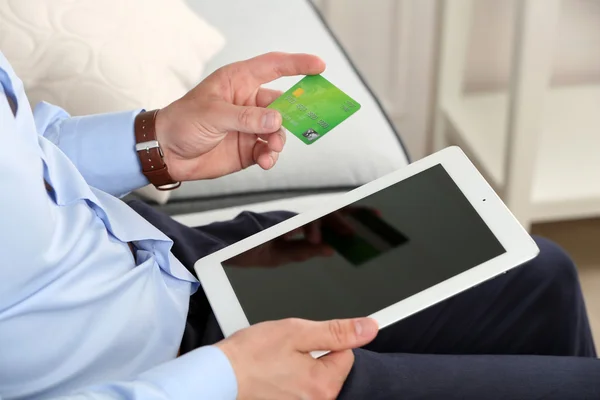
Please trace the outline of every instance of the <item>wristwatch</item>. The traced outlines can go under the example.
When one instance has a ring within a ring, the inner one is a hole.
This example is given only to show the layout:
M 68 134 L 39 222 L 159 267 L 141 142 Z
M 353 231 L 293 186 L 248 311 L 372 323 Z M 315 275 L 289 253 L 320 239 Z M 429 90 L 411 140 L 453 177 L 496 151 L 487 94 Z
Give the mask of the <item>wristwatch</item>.
M 151 183 L 159 190 L 172 190 L 178 188 L 182 182 L 175 181 L 169 174 L 167 165 L 164 161 L 164 155 L 156 136 L 155 122 L 158 110 L 151 111 L 144 111 L 137 115 L 134 124 L 134 130 L 136 142 L 136 151 L 139 157 L 143 173 Z

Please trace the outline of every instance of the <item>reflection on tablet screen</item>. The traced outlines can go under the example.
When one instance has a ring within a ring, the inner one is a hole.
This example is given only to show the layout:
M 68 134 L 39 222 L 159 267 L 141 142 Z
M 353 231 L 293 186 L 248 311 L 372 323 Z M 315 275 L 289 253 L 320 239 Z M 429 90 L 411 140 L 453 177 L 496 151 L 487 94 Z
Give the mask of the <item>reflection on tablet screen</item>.
M 386 252 L 407 242 L 408 238 L 397 229 L 383 219 L 379 210 L 363 207 L 346 207 L 339 212 L 330 214 L 322 219 L 321 232 L 323 242 L 334 249 L 352 265 L 359 266 L 377 257 Z
M 292 317 L 321 320 L 369 315 L 504 253 L 504 249 L 441 165 L 437 165 L 295 230 L 247 251 L 223 263 L 225 271 L 250 323 Z

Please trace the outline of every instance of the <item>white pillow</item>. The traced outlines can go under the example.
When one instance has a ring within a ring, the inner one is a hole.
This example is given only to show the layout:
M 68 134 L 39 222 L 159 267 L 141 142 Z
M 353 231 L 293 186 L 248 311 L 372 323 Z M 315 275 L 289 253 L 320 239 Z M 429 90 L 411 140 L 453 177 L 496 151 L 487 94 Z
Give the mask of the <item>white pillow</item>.
M 200 80 L 206 62 L 222 48 L 225 41 L 220 33 L 200 18 L 181 0 L 2 0 L 0 6 L 0 48 L 23 81 L 32 106 L 43 100 L 61 106 L 73 115 L 80 115 L 118 111 L 139 108 L 153 109 L 162 107 L 184 94 Z M 171 192 L 162 192 L 147 186 L 140 193 L 161 203 L 166 202 Z

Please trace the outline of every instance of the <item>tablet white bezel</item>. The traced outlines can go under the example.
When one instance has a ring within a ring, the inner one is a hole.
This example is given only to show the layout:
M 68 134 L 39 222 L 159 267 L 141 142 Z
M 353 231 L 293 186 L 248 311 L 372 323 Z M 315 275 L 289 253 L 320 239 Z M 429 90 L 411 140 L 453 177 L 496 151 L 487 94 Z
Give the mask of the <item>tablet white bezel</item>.
M 312 221 L 436 165 L 441 164 L 505 249 L 506 253 L 385 308 L 371 315 L 383 328 L 441 301 L 492 278 L 535 257 L 540 252 L 532 238 L 520 224 L 459 147 L 449 147 L 345 194 L 307 212 L 298 215 L 199 260 L 195 265 L 195 269 L 220 326 L 226 337 L 237 331 L 250 325 L 222 266 L 221 262 Z

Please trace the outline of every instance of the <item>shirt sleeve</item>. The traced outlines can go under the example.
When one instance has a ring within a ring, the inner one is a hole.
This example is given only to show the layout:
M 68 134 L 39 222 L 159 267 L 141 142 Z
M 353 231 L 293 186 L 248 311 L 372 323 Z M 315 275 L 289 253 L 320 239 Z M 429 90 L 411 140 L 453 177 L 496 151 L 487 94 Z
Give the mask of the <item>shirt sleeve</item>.
M 208 346 L 200 348 L 145 372 L 132 380 L 107 383 L 75 391 L 67 395 L 56 397 L 50 397 L 51 399 L 74 400 L 87 399 L 110 400 L 114 399 L 137 400 L 200 400 L 204 399 L 235 400 L 237 396 L 237 381 L 233 370 L 227 358 L 221 350 L 213 346 Z
M 77 168 L 86 180 L 89 185 L 116 196 L 122 196 L 133 190 L 149 184 L 147 178 L 142 174 L 139 160 L 135 150 L 134 123 L 135 117 L 141 110 L 76 117 L 70 117 L 62 108 L 41 101 L 35 108 L 34 117 L 38 133 L 54 143 L 64 152 Z

